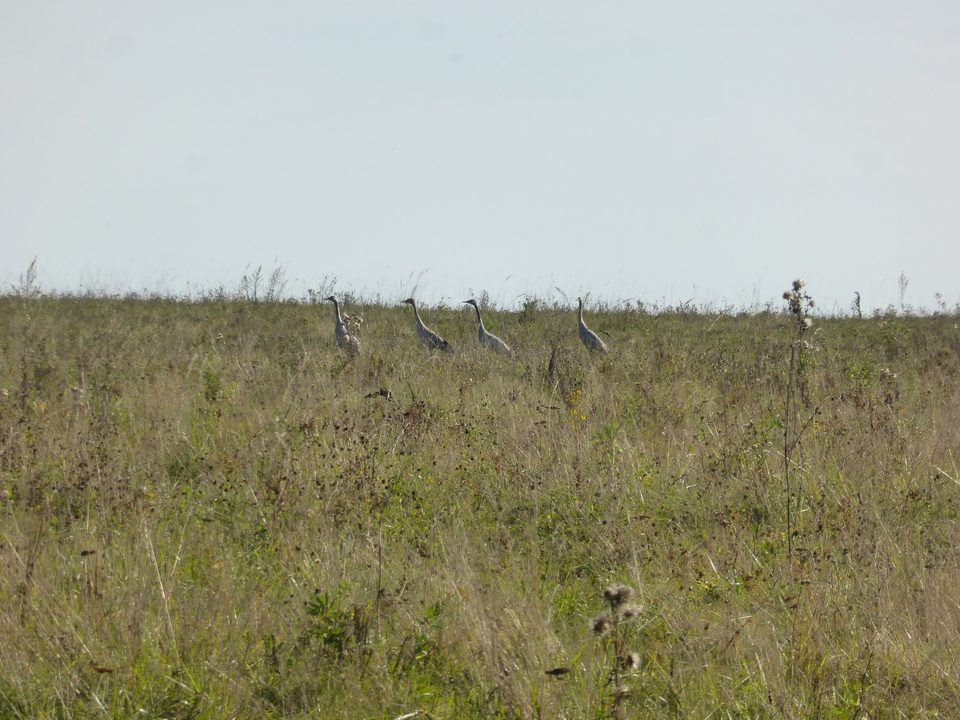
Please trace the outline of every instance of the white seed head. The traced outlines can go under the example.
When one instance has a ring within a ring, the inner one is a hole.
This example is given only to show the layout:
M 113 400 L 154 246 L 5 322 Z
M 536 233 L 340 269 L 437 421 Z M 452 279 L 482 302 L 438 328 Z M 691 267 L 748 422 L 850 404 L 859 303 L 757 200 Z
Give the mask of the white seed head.
M 608 587 L 604 591 L 604 597 L 611 605 L 615 610 L 630 601 L 633 594 L 633 589 L 626 585 L 619 584 Z
M 610 627 L 611 623 L 610 617 L 606 615 L 602 615 L 595 618 L 591 621 L 591 628 L 593 633 L 598 636 L 605 634 Z

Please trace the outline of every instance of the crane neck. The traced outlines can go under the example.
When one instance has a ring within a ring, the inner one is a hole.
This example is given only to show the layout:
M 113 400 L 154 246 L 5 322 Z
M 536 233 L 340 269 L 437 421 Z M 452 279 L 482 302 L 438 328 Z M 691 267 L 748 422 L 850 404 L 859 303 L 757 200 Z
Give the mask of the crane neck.
M 584 324 L 583 315 L 583 304 L 582 300 L 579 301 L 578 316 L 579 322 L 581 325 Z
M 416 323 L 421 327 L 424 327 L 424 324 L 420 316 L 416 303 L 412 301 L 411 305 L 413 308 Z
M 478 305 L 473 305 L 476 312 L 477 317 L 480 328 L 484 327 L 482 319 L 480 310 Z
M 343 321 L 341 315 L 339 303 L 335 298 L 332 301 L 334 305 L 337 325 L 343 325 Z

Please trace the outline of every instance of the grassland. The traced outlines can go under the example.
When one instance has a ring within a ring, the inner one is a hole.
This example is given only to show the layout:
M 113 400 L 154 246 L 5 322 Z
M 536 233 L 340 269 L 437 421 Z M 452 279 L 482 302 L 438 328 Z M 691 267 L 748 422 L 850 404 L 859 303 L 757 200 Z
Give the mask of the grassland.
M 9 296 L 0 307 L 0 718 L 111 717 L 536 718 L 668 717 L 753 718 L 957 717 L 960 704 L 960 319 L 951 315 L 818 320 L 807 336 L 793 411 L 784 414 L 792 319 L 782 314 L 727 315 L 606 311 L 588 316 L 613 349 L 608 357 L 592 357 L 577 343 L 574 311 L 532 306 L 516 313 L 486 312 L 485 323 L 517 348 L 516 359 L 493 356 L 476 347 L 471 313 L 445 308 L 424 309 L 425 319 L 458 349 L 454 354 L 430 357 L 417 343 L 408 307 L 362 306 L 364 355 L 352 361 L 334 348 L 330 307 L 305 304 Z M 612 582 L 633 586 L 639 615 L 600 637 L 590 627 Z M 783 427 L 788 420 L 805 430 L 788 457 L 795 490 L 792 553 L 788 555 Z M 636 651 L 636 667 L 619 667 L 615 655 Z

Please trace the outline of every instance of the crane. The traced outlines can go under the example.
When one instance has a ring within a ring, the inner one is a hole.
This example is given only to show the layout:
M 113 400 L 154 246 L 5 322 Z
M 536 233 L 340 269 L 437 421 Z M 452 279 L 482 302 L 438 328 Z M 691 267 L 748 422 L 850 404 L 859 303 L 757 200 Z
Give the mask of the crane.
M 578 297 L 579 310 L 578 313 L 578 335 L 585 347 L 589 350 L 600 353 L 607 353 L 607 347 L 597 334 L 588 328 L 583 319 L 583 297 Z
M 473 306 L 476 312 L 478 323 L 478 338 L 481 345 L 501 353 L 513 355 L 514 353 L 510 346 L 503 340 L 499 337 L 489 332 L 485 327 L 483 322 L 478 304 L 475 299 L 470 299 L 462 302 L 465 304 L 469 304 Z
M 358 338 L 350 333 L 342 318 L 338 301 L 332 294 L 324 299 L 332 302 L 335 309 L 335 335 L 337 346 L 351 354 L 358 354 L 360 351 L 360 344 Z
M 448 342 L 442 338 L 439 334 L 427 327 L 423 322 L 418 311 L 415 300 L 411 297 L 403 301 L 403 303 L 411 305 L 413 309 L 418 333 L 421 343 L 429 349 L 434 350 L 438 349 L 450 352 L 452 349 Z

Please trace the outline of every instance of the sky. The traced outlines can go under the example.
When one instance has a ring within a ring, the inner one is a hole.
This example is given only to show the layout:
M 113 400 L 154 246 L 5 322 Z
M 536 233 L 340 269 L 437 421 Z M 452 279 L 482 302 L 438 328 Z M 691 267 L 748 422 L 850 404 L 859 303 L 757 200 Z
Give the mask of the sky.
M 901 273 L 908 305 L 933 308 L 937 292 L 950 307 L 960 301 L 960 10 L 958 2 L 864 0 L 785 2 L 770 0 L 591 2 L 298 2 L 91 0 L 0 0 L 0 287 L 8 290 L 36 257 L 41 289 L 62 292 L 98 290 L 179 293 L 238 288 L 244 274 L 282 268 L 290 295 L 321 287 L 394 303 L 414 293 L 423 303 L 454 302 L 485 292 L 503 307 L 529 295 L 662 304 L 760 305 L 778 299 L 794 277 L 802 277 L 824 310 L 846 311 L 858 290 L 865 309 L 899 303 Z

